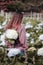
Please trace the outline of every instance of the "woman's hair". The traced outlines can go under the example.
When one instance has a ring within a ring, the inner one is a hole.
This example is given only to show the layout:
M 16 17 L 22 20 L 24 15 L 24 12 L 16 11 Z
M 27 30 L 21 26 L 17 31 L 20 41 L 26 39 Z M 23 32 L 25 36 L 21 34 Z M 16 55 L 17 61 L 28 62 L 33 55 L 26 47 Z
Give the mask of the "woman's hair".
M 21 13 L 17 13 L 17 12 L 13 14 L 12 22 L 13 21 L 15 23 L 21 23 L 22 22 L 23 14 Z
M 12 13 L 12 16 L 10 22 L 6 25 L 6 29 L 11 28 L 16 28 L 17 29 L 21 23 L 22 22 L 23 14 L 21 13 L 19 13 L 15 12 L 17 13 Z

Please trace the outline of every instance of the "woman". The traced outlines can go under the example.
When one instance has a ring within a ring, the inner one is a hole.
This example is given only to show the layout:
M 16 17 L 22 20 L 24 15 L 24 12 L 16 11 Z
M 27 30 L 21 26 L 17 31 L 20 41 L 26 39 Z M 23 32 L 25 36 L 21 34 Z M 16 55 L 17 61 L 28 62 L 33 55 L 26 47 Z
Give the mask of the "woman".
M 23 14 L 21 13 L 16 13 L 18 12 L 11 14 L 13 15 L 10 21 L 10 23 L 9 21 L 5 28 L 5 30 L 10 29 L 16 29 L 16 30 L 19 34 L 19 40 L 18 38 L 19 42 L 17 40 L 16 42 L 13 47 L 14 47 L 15 51 L 14 52 L 16 53 L 10 53 L 12 54 L 10 56 L 9 56 L 10 50 L 8 54 L 9 57 L 11 57 L 12 55 L 13 54 L 14 56 L 18 54 L 21 54 L 22 56 L 23 52 L 25 52 L 28 47 L 27 44 L 26 35 L 26 31 L 24 25 L 22 23 Z M 8 46 L 9 47 L 13 48 L 12 47 L 8 42 L 6 43 Z M 17 44 L 16 45 L 16 43 L 17 43 Z M 12 51 L 13 51 L 13 50 L 12 49 Z

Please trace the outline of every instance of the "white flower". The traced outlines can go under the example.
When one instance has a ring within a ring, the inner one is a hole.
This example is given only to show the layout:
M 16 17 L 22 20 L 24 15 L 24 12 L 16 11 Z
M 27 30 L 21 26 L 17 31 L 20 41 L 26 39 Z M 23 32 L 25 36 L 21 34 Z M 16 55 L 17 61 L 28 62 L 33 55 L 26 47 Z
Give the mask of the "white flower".
M 31 42 L 29 43 L 33 44 L 34 43 L 34 39 L 31 39 Z
M 5 34 L 4 32 L 2 36 L 1 34 L 1 41 L 4 41 L 5 39 Z
M 43 40 L 43 35 L 42 33 L 39 37 L 39 40 Z
M 7 55 L 9 57 L 15 56 L 16 55 L 20 53 L 20 50 L 16 48 L 12 48 L 8 49 L 9 51 Z
M 33 27 L 29 22 L 27 25 L 26 23 L 25 29 L 28 29 Z
M 6 45 L 5 41 L 2 41 L 0 44 L 0 45 L 5 46 Z
M 39 56 L 43 56 L 43 48 L 39 48 L 41 49 L 38 49 L 37 54 Z
M 37 25 L 39 26 L 43 26 L 43 22 L 42 22 Z
M 2 24 L 2 26 L 5 26 L 7 22 L 7 20 L 5 20 Z
M 6 38 L 11 39 L 15 39 L 15 41 L 18 37 L 18 34 L 16 30 L 12 29 L 8 29 L 5 33 Z
M 3 29 L 3 26 L 0 25 L 0 29 Z
M 30 33 L 27 33 L 26 31 L 26 38 L 28 39 L 30 37 Z
M 27 50 L 29 51 L 33 51 L 32 52 L 36 50 L 36 48 L 35 47 L 31 47 Z
M 41 30 L 42 28 L 43 27 L 37 26 L 33 29 Z

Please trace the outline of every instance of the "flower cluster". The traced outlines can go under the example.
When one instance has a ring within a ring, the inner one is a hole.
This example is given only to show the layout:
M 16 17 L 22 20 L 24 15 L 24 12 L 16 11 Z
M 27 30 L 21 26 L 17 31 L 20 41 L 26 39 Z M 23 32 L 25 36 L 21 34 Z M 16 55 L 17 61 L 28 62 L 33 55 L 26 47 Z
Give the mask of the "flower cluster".
M 5 34 L 6 38 L 11 39 L 17 40 L 16 39 L 18 38 L 18 34 L 16 30 L 12 29 L 9 29 L 5 31 Z

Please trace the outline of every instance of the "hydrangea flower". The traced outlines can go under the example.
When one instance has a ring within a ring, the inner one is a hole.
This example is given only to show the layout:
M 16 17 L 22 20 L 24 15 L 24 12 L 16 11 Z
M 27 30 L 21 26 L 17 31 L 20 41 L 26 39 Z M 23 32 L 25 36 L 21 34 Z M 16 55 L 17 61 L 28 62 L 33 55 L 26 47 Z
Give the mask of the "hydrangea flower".
M 43 35 L 42 33 L 39 37 L 39 40 L 43 40 Z
M 36 50 L 36 48 L 35 47 L 31 47 L 27 50 L 29 51 L 33 51 L 32 52 Z
M 26 38 L 28 39 L 30 37 L 30 33 L 27 33 L 26 31 Z
M 37 55 L 39 56 L 43 56 L 43 47 L 39 49 L 38 48 Z
M 0 40 L 3 41 L 5 40 L 5 34 L 4 32 L 1 36 L 1 39 Z
M 29 29 L 34 27 L 29 23 L 27 23 L 25 27 L 25 29 Z
M 18 37 L 18 34 L 16 30 L 12 29 L 7 29 L 9 30 L 6 30 L 5 34 L 6 38 L 11 39 L 15 39 L 15 41 Z

